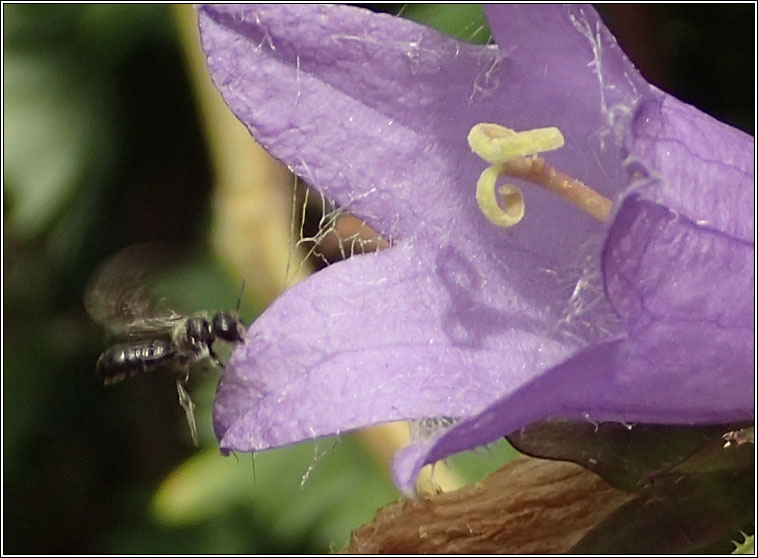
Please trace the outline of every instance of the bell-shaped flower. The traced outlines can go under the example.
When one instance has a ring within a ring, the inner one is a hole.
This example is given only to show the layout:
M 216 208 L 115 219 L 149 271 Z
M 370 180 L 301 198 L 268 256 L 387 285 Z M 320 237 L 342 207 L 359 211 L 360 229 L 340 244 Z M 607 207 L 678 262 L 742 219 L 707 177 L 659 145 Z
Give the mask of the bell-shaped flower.
M 342 209 L 362 218 L 389 242 L 389 249 L 340 261 L 286 291 L 252 325 L 226 367 L 215 401 L 214 424 L 223 451 L 256 451 L 390 421 L 446 417 L 456 426 L 402 452 L 394 470 L 399 486 L 410 488 L 421 465 L 495 440 L 536 420 L 553 417 L 606 421 L 691 424 L 748 419 L 753 416 L 754 177 L 753 139 L 660 91 L 642 79 L 591 6 L 491 5 L 485 10 L 496 45 L 479 46 L 458 41 L 409 21 L 348 6 L 234 6 L 203 6 L 199 10 L 201 36 L 213 80 L 231 109 L 265 148 Z

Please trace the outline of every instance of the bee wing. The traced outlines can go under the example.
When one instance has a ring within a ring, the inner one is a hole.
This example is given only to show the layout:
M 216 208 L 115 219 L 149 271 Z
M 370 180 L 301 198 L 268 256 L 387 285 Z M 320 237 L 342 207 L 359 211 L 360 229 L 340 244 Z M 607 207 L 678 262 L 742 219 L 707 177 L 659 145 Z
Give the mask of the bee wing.
M 158 333 L 170 331 L 183 316 L 166 306 L 165 301 L 151 295 L 156 283 L 158 271 L 175 258 L 169 246 L 155 243 L 135 245 L 125 249 L 105 261 L 94 273 L 85 291 L 84 302 L 85 308 L 92 319 L 105 327 L 107 331 L 117 336 L 138 337 L 147 332 Z

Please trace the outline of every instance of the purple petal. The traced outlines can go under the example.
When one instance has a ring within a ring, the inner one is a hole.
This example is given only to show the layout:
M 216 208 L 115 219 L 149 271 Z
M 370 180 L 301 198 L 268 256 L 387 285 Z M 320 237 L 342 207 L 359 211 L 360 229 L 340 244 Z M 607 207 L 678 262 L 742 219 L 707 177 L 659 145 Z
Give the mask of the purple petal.
M 381 253 L 356 257 L 324 270 L 278 299 L 251 327 L 244 347 L 234 352 L 223 377 L 215 407 L 214 422 L 222 448 L 243 451 L 278 446 L 380 422 L 438 416 L 469 416 L 492 400 L 492 394 L 513 391 L 533 372 L 561 359 L 567 349 L 530 331 L 535 321 L 531 309 L 512 306 L 512 316 L 503 315 L 470 295 L 481 288 L 466 258 L 451 248 L 437 252 L 423 250 L 421 258 L 405 245 Z M 502 354 L 510 354 L 514 362 L 503 375 Z
M 560 114 L 580 113 L 591 120 L 579 123 L 594 133 L 628 111 L 635 100 L 647 94 L 650 87 L 633 66 L 594 9 L 588 5 L 552 5 L 525 6 L 513 5 L 485 5 L 484 9 L 495 41 L 508 60 L 509 80 L 507 95 L 520 98 L 535 92 L 550 103 L 531 103 L 535 112 L 548 111 L 557 120 Z
M 437 183 L 442 179 L 449 182 L 455 156 L 469 155 L 466 125 L 455 115 L 473 105 L 483 112 L 476 100 L 486 95 L 474 89 L 476 78 L 495 65 L 499 57 L 497 49 L 462 44 L 418 24 L 356 8 L 312 5 L 281 6 L 204 6 L 199 11 L 201 35 L 212 77 L 231 109 L 268 151 L 289 165 L 299 175 L 343 207 L 368 220 L 386 239 L 412 235 L 420 217 L 414 208 L 438 200 L 440 206 L 452 212 L 446 189 Z M 473 167 L 466 174 L 471 181 L 477 176 Z
M 640 193 L 686 217 L 700 226 L 720 231 L 737 239 L 752 242 L 754 238 L 754 139 L 743 132 L 721 123 L 691 106 L 687 105 L 668 95 L 661 95 L 642 104 L 636 114 L 631 131 L 629 160 L 639 164 L 635 170 L 649 180 L 637 187 Z

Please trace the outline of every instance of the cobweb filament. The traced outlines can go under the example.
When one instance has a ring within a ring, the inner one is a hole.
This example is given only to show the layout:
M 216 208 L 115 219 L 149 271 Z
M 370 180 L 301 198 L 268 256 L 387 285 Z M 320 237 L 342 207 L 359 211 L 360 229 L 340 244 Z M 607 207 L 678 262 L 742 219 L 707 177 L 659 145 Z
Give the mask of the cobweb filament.
M 409 422 L 411 440 L 418 442 L 427 440 L 441 433 L 455 425 L 460 420 L 453 417 L 430 417 Z
M 292 200 L 291 233 L 293 237 L 292 250 L 288 259 L 286 276 L 288 286 L 302 267 L 311 267 L 317 270 L 336 262 L 358 255 L 376 252 L 389 246 L 389 243 L 364 221 L 349 212 L 349 208 L 336 205 L 302 179 L 296 178 Z M 293 263 L 297 256 L 298 264 Z

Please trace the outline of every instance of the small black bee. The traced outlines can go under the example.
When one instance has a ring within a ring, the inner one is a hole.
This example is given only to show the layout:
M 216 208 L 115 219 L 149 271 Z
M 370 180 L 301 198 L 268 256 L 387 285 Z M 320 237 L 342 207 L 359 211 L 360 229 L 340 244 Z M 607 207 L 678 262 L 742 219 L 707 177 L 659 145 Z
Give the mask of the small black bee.
M 85 307 L 92 318 L 106 328 L 116 342 L 102 353 L 96 364 L 97 374 L 105 385 L 110 385 L 139 374 L 160 370 L 169 372 L 175 376 L 180 403 L 185 412 L 193 441 L 197 445 L 197 430 L 194 415 L 194 404 L 185 388 L 193 364 L 202 360 L 211 360 L 218 368 L 224 368 L 212 346 L 218 340 L 230 343 L 241 343 L 245 328 L 238 318 L 240 297 L 235 313 L 219 312 L 210 318 L 204 314 L 188 316 L 160 307 L 148 292 L 150 275 L 167 259 L 161 254 L 168 249 L 150 243 L 126 249 L 105 262 L 93 277 L 85 293 Z

